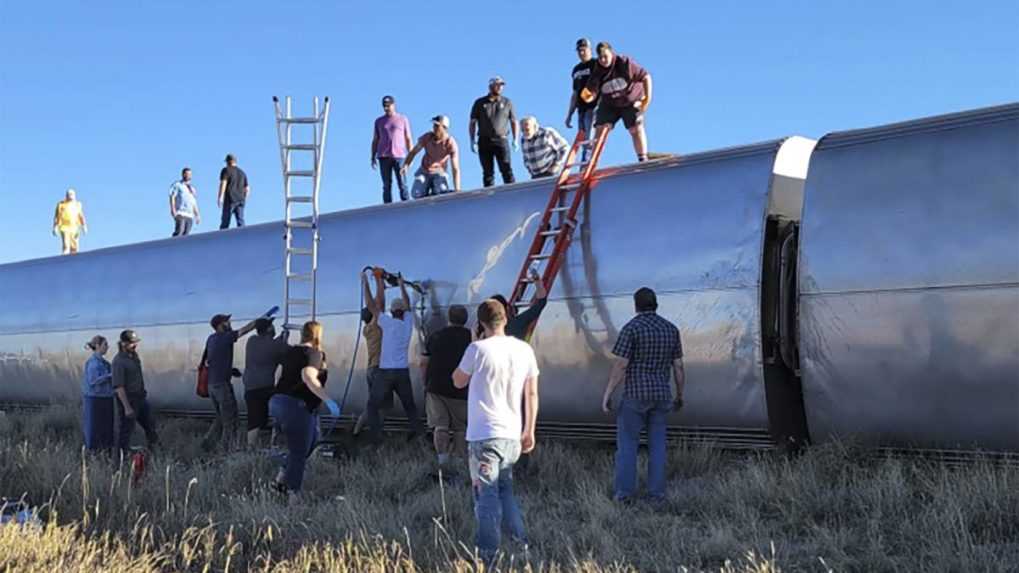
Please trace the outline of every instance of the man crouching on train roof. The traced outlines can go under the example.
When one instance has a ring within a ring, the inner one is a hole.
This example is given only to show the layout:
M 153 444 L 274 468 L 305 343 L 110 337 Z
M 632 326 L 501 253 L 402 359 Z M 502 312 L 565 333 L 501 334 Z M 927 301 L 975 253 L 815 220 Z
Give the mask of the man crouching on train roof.
M 627 323 L 620 332 L 612 351 L 616 357 L 603 398 L 603 412 L 611 412 L 611 396 L 616 386 L 625 381 L 623 396 L 617 412 L 617 442 L 614 499 L 621 502 L 628 502 L 635 493 L 637 454 L 641 431 L 646 428 L 648 435 L 648 496 L 653 504 L 665 502 L 666 420 L 669 413 L 682 407 L 685 378 L 681 338 L 677 327 L 656 313 L 658 306 L 655 291 L 645 287 L 635 292 L 634 299 L 637 316 Z M 674 382 L 676 393 L 672 394 L 669 382 Z
M 488 299 L 478 307 L 477 316 L 485 331 L 485 339 L 470 343 L 453 375 L 455 388 L 468 388 L 468 416 L 466 438 L 468 445 L 469 469 L 472 480 L 477 524 L 476 545 L 486 564 L 494 562 L 500 543 L 500 528 L 505 529 L 525 552 L 527 543 L 521 511 L 513 495 L 513 466 L 522 453 L 529 453 L 535 448 L 535 427 L 538 409 L 538 369 L 534 351 L 527 343 L 507 335 L 505 329 L 507 322 L 505 307 L 496 300 Z

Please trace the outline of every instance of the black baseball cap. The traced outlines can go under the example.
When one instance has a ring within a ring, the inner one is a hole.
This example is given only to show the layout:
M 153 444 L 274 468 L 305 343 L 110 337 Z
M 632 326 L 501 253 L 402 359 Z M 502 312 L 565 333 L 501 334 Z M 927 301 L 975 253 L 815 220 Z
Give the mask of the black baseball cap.
M 210 324 L 213 329 L 217 329 L 219 325 L 225 322 L 230 320 L 231 316 L 230 314 L 215 314 L 210 321 Z
M 382 98 L 382 104 L 385 105 L 395 103 L 395 99 L 392 95 L 387 95 Z
M 577 40 L 576 44 L 576 48 L 578 49 L 582 47 L 590 47 L 590 41 L 586 38 L 581 38 Z
M 137 343 L 141 341 L 141 339 L 134 330 L 127 329 L 120 332 L 120 342 L 125 343 Z
M 229 162 L 236 161 L 236 157 L 232 154 L 227 154 L 225 158 L 225 162 Z

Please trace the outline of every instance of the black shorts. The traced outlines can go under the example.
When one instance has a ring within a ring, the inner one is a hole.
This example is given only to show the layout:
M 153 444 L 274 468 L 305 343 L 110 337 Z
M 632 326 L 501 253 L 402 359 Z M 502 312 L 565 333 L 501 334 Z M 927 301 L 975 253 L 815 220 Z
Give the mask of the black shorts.
M 274 387 L 264 387 L 245 391 L 244 397 L 247 410 L 247 430 L 262 429 L 268 428 L 269 414 L 269 401 L 274 392 Z
M 632 105 L 624 107 L 617 107 L 604 103 L 599 103 L 597 109 L 594 123 L 596 127 L 606 124 L 614 126 L 617 121 L 622 117 L 625 128 L 630 129 L 637 125 L 643 124 L 644 120 L 644 114 L 637 108 Z

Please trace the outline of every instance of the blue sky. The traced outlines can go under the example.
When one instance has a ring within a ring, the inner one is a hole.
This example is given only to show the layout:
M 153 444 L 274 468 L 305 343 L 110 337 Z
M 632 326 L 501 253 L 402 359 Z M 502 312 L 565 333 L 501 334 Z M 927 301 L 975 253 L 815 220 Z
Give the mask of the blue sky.
M 271 101 L 272 95 L 292 95 L 307 103 L 313 95 L 330 95 L 333 102 L 321 205 L 324 212 L 380 203 L 381 184 L 369 165 L 370 130 L 383 94 L 391 92 L 419 135 L 435 113 L 448 113 L 463 150 L 464 189 L 480 187 L 480 167 L 467 148 L 467 117 L 471 102 L 486 91 L 487 77 L 502 74 L 518 111 L 562 130 L 577 37 L 607 40 L 645 66 L 654 77 L 655 97 L 647 121 L 652 151 L 691 152 L 798 134 L 816 137 L 830 131 L 867 126 L 1019 100 L 1019 1 L 1000 1 L 564 2 L 215 2 L 35 2 L 0 0 L 0 198 L 0 263 L 58 253 L 60 243 L 49 234 L 53 208 L 68 186 L 78 188 L 92 231 L 83 241 L 83 250 L 166 237 L 172 231 L 166 192 L 184 164 L 192 167 L 205 219 L 198 233 L 216 228 L 215 189 L 224 154 L 234 152 L 250 177 L 249 224 L 281 218 L 281 179 Z M 611 139 L 602 164 L 629 162 L 633 154 L 626 134 L 618 129 Z M 519 178 L 525 171 L 518 153 L 513 162 Z

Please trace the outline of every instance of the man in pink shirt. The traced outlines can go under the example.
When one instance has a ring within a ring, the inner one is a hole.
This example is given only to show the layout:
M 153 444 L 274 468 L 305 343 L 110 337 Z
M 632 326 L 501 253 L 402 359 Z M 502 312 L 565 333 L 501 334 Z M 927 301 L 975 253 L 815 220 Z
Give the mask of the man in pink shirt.
M 383 201 L 387 204 L 392 202 L 391 188 L 393 175 L 396 175 L 401 201 L 407 201 L 408 197 L 404 178 L 400 171 L 400 166 L 411 145 L 411 131 L 409 121 L 407 117 L 396 112 L 395 99 L 387 94 L 382 100 L 384 114 L 375 120 L 373 140 L 371 146 L 371 163 L 373 170 L 378 166 L 381 170 L 383 185 Z
M 400 172 L 404 174 L 413 161 L 414 157 L 423 149 L 425 152 L 420 166 L 415 175 L 411 195 L 415 199 L 451 192 L 446 172 L 447 162 L 451 165 L 453 180 L 453 191 L 460 191 L 460 172 L 458 148 L 455 140 L 449 133 L 450 119 L 444 115 L 439 115 L 432 118 L 432 131 L 421 136 L 417 143 L 404 160 Z

